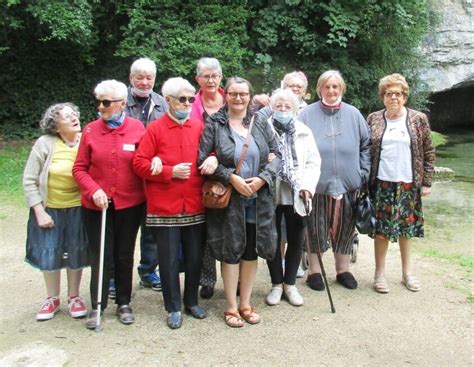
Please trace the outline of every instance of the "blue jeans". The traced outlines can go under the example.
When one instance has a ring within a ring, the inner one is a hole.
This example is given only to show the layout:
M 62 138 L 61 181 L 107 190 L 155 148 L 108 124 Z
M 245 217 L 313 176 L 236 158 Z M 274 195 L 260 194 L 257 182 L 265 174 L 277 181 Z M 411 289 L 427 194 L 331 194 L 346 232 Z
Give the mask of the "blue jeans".
M 140 250 L 141 256 L 140 263 L 138 266 L 138 272 L 141 279 L 146 281 L 149 275 L 151 275 L 156 269 L 158 265 L 158 247 L 156 242 L 153 237 L 152 232 L 149 227 L 145 226 L 146 219 L 145 217 L 141 224 Z

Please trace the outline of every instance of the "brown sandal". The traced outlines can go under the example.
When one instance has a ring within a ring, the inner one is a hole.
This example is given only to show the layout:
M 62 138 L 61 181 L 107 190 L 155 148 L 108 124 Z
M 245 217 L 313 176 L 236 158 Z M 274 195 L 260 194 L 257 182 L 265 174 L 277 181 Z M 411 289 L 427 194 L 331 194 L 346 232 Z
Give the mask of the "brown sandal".
M 240 315 L 247 323 L 252 324 L 252 325 L 257 324 L 261 321 L 260 317 L 256 311 L 256 310 L 251 307 L 244 307 L 246 308 L 241 308 L 238 310 Z
M 225 323 L 229 326 L 233 328 L 239 328 L 244 326 L 243 321 L 239 313 L 237 312 L 224 311 L 225 319 Z M 234 320 L 236 321 L 231 321 Z

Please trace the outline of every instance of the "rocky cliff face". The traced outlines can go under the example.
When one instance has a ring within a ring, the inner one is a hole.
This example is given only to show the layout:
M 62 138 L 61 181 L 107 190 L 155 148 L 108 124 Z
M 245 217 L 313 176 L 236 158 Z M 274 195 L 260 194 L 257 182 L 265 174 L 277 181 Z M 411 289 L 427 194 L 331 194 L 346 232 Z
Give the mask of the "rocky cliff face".
M 444 130 L 454 126 L 474 127 L 474 9 L 474 0 L 428 0 L 429 4 L 439 15 L 440 21 L 437 27 L 426 37 L 421 46 L 422 52 L 428 62 L 428 67 L 420 70 L 420 77 L 427 84 L 428 90 L 434 92 L 431 96 L 430 117 L 432 128 L 439 130 Z
M 436 29 L 427 36 L 422 44 L 421 48 L 430 66 L 428 68 L 421 71 L 421 77 L 427 84 L 430 90 L 434 92 L 444 91 L 453 88 L 462 86 L 470 81 L 474 81 L 474 0 L 429 0 L 429 5 L 440 15 L 440 22 Z

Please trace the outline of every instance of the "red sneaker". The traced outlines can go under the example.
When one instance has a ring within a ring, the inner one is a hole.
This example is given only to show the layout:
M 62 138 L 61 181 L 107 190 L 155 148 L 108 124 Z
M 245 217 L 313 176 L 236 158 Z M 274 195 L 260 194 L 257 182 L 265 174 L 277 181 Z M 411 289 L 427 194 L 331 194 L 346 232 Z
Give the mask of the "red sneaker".
M 82 318 L 86 316 L 87 314 L 87 310 L 83 300 L 81 296 L 75 296 L 77 297 L 69 298 L 68 303 L 69 314 L 74 318 Z
M 52 319 L 54 317 L 55 313 L 59 311 L 60 301 L 58 298 L 52 297 L 48 297 L 42 305 L 38 313 L 37 314 L 36 319 L 39 321 L 43 321 Z

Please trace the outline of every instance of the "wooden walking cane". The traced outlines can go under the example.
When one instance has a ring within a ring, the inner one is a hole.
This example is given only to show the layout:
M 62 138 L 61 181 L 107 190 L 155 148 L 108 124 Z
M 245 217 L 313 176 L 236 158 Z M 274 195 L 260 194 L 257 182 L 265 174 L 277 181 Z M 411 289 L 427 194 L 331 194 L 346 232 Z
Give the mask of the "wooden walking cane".
M 316 252 L 318 260 L 321 270 L 321 272 L 327 293 L 329 300 L 332 314 L 336 312 L 331 295 L 325 272 L 324 266 L 321 255 L 319 243 L 316 246 Z M 306 220 L 305 237 L 305 241 L 306 251 L 310 254 L 309 237 L 309 228 L 310 226 L 309 215 L 310 217 L 309 200 L 312 200 L 308 198 L 304 200 L 304 204 L 306 215 Z

